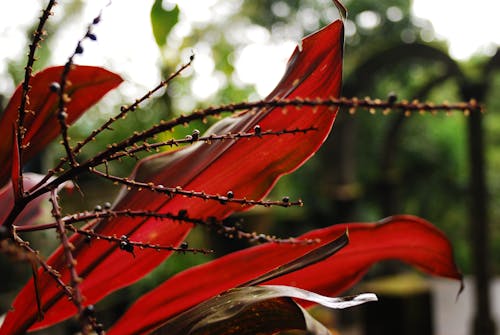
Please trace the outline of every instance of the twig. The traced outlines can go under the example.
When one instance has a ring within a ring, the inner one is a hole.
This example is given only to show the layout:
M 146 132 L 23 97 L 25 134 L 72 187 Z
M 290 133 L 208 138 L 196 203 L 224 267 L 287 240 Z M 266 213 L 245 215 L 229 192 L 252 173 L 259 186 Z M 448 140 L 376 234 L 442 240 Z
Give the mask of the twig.
M 171 146 L 169 147 L 178 146 L 184 144 L 192 144 L 196 142 L 202 142 L 209 143 L 217 141 L 246 139 L 259 137 L 260 138 L 269 136 L 294 135 L 300 133 L 304 134 L 308 132 L 317 130 L 317 128 L 311 127 L 306 128 L 286 129 L 278 131 L 269 130 L 265 131 L 261 131 L 259 126 L 255 126 L 253 132 L 228 133 L 220 135 L 214 134 L 206 136 L 199 136 L 199 131 L 194 129 L 192 135 L 188 135 L 183 139 L 170 139 L 162 142 L 152 143 L 146 142 L 140 145 L 135 145 L 122 151 L 120 151 L 112 155 L 100 164 L 108 163 L 110 161 L 119 159 L 126 156 L 135 157 L 136 153 L 144 151 L 158 150 L 158 148 L 166 146 Z M 97 162 L 91 166 L 98 166 Z
M 23 249 L 34 257 L 42 268 L 47 272 L 62 289 L 64 294 L 72 299 L 73 295 L 71 288 L 66 285 L 61 279 L 60 273 L 45 262 L 40 256 L 38 251 L 30 247 L 29 243 L 23 240 L 14 232 L 13 239 L 18 246 Z
M 120 108 L 120 113 L 115 116 L 110 118 L 103 124 L 98 128 L 91 133 L 88 137 L 78 143 L 73 150 L 74 154 L 79 153 L 83 146 L 90 142 L 100 133 L 107 129 L 117 120 L 122 118 L 126 116 L 129 111 L 135 111 L 138 106 L 143 102 L 148 99 L 156 92 L 162 88 L 167 86 L 171 81 L 177 77 L 187 68 L 191 65 L 194 58 L 194 56 L 191 56 L 189 61 L 181 66 L 178 70 L 173 73 L 166 79 L 160 82 L 156 87 L 149 91 L 144 95 L 140 98 L 135 100 L 134 103 L 129 106 L 125 106 L 125 105 Z
M 72 254 L 74 247 L 70 242 L 66 234 L 66 228 L 61 218 L 61 214 L 57 198 L 56 190 L 52 190 L 51 195 L 49 200 L 52 205 L 52 209 L 51 213 L 57 224 L 56 228 L 63 248 L 67 266 L 70 274 L 70 284 L 72 288 L 72 302 L 77 308 L 79 314 L 81 317 L 84 310 L 83 303 L 83 297 L 79 285 L 82 279 L 78 274 L 76 268 L 77 261 Z M 82 334 L 88 334 L 87 324 L 86 319 L 82 321 Z
M 198 248 L 189 248 L 182 245 L 179 247 L 167 246 L 136 241 L 130 241 L 128 237 L 124 235 L 119 238 L 115 236 L 110 236 L 96 233 L 91 230 L 78 229 L 75 227 L 70 225 L 69 228 L 75 232 L 82 235 L 99 240 L 104 240 L 110 242 L 117 243 L 122 250 L 129 252 L 133 254 L 135 246 L 141 249 L 153 249 L 158 251 L 163 250 L 167 251 L 184 252 L 200 253 L 205 254 L 213 253 L 213 250 L 210 250 Z
M 214 217 L 209 217 L 205 219 L 197 218 L 193 218 L 188 216 L 187 210 L 181 210 L 178 214 L 168 213 L 159 213 L 150 211 L 138 210 L 103 210 L 99 211 L 78 213 L 61 218 L 62 222 L 73 231 L 78 232 L 73 224 L 80 222 L 84 222 L 106 218 L 112 218 L 122 216 L 133 217 L 155 218 L 161 220 L 167 219 L 175 221 L 184 222 L 204 226 L 214 230 L 218 233 L 223 235 L 228 238 L 247 239 L 253 241 L 262 243 L 267 242 L 278 243 L 307 244 L 316 243 L 316 240 L 298 240 L 294 238 L 280 238 L 263 234 L 258 234 L 254 232 L 249 233 L 242 230 L 238 224 L 231 224 L 229 221 L 219 220 Z M 21 232 L 31 232 L 56 228 L 58 224 L 55 222 L 41 225 L 25 226 L 16 227 L 16 231 Z M 85 231 L 90 232 L 91 227 L 87 227 Z
M 150 182 L 149 183 L 141 182 L 126 178 L 119 177 L 104 173 L 93 168 L 89 171 L 97 175 L 117 183 L 125 185 L 131 188 L 136 188 L 139 190 L 146 189 L 155 192 L 164 194 L 170 197 L 175 195 L 179 195 L 191 198 L 199 198 L 199 199 L 216 201 L 222 204 L 231 203 L 235 203 L 244 206 L 262 206 L 266 207 L 277 206 L 282 207 L 303 206 L 302 200 L 295 201 L 291 201 L 285 196 L 282 201 L 271 201 L 251 200 L 244 198 L 234 198 L 233 195 L 225 196 L 210 194 L 200 191 L 184 190 L 181 186 L 173 187 L 168 187 L 161 185 L 156 185 Z M 233 194 L 230 190 L 228 193 Z
M 71 98 L 65 92 L 67 86 L 72 85 L 67 79 L 72 67 L 74 61 L 74 57 L 78 54 L 83 54 L 82 42 L 86 39 L 96 40 L 96 36 L 92 32 L 93 27 L 101 21 L 102 9 L 89 25 L 85 34 L 77 43 L 74 51 L 66 63 L 62 72 L 58 90 L 59 100 L 57 116 L 61 130 L 62 143 L 65 149 L 67 158 L 71 166 L 74 167 L 78 165 L 75 158 L 75 154 L 69 143 L 68 130 L 68 125 L 66 122 L 67 116 L 65 104 L 69 102 Z
M 39 23 L 33 35 L 32 43 L 30 43 L 27 63 L 25 67 L 24 80 L 22 86 L 22 93 L 21 100 L 18 111 L 18 116 L 16 128 L 17 128 L 17 136 L 15 140 L 17 140 L 17 148 L 19 152 L 19 159 L 22 163 L 23 141 L 26 130 L 23 124 L 26 114 L 26 109 L 29 104 L 28 94 L 31 88 L 30 81 L 32 77 L 33 65 L 36 59 L 35 56 L 36 51 L 45 34 L 44 27 L 49 17 L 52 13 L 51 11 L 56 2 L 55 0 L 50 0 L 43 11 L 39 21 Z M 20 194 L 24 194 L 23 187 L 23 181 L 22 164 L 19 164 L 19 176 Z
M 482 106 L 474 100 L 468 102 L 435 104 L 415 101 L 410 102 L 406 101 L 397 102 L 393 100 L 366 99 L 359 99 L 355 97 L 351 99 L 345 98 L 315 99 L 276 99 L 267 101 L 247 102 L 218 106 L 196 111 L 189 115 L 176 118 L 169 121 L 163 121 L 147 130 L 140 132 L 136 132 L 131 136 L 118 143 L 112 144 L 105 150 L 78 166 L 72 168 L 46 184 L 40 184 L 33 188 L 25 196 L 26 200 L 31 200 L 55 187 L 65 181 L 69 180 L 82 173 L 93 170 L 92 167 L 103 163 L 118 152 L 123 151 L 137 143 L 144 141 L 164 131 L 171 130 L 176 126 L 189 123 L 195 120 L 202 120 L 210 116 L 217 116 L 224 112 L 235 113 L 242 110 L 251 110 L 276 107 L 284 108 L 289 107 L 330 107 L 333 111 L 338 107 L 346 107 L 351 113 L 360 108 L 373 112 L 379 109 L 386 113 L 391 110 L 399 110 L 407 114 L 429 112 L 461 110 L 466 115 L 475 112 L 483 112 Z M 8 218 L 7 222 L 12 222 L 15 215 L 20 209 L 16 209 Z

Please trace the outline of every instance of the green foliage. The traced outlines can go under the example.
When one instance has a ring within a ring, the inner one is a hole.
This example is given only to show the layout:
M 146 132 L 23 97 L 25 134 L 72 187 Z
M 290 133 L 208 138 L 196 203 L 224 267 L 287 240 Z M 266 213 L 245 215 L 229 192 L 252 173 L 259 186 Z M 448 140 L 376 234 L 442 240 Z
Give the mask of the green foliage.
M 163 47 L 170 32 L 179 20 L 179 15 L 180 11 L 177 5 L 173 6 L 173 8 L 169 10 L 163 7 L 163 0 L 155 0 L 151 10 L 151 21 L 153 33 L 156 41 L 159 47 Z

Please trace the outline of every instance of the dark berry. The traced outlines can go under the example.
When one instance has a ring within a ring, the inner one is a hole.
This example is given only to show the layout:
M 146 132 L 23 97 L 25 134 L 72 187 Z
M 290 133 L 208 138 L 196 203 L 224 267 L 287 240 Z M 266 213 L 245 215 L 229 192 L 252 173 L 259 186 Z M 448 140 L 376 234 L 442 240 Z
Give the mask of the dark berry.
M 396 93 L 392 92 L 391 91 L 388 95 L 387 100 L 389 104 L 393 104 L 397 101 L 397 97 Z
M 196 130 L 193 130 L 192 135 L 191 135 L 193 140 L 195 140 L 195 141 L 199 139 L 200 131 L 198 129 L 194 129 Z
M 75 54 L 82 54 L 84 50 L 82 46 L 79 44 L 78 44 L 75 51 Z
M 258 125 L 257 124 L 254 128 L 254 133 L 258 136 L 260 136 L 262 131 L 260 126 Z
M 95 41 L 97 40 L 97 38 L 95 34 L 91 33 L 87 33 L 87 35 L 86 35 L 90 40 Z
M 57 82 L 52 82 L 49 87 L 52 92 L 57 93 L 60 91 L 60 84 Z

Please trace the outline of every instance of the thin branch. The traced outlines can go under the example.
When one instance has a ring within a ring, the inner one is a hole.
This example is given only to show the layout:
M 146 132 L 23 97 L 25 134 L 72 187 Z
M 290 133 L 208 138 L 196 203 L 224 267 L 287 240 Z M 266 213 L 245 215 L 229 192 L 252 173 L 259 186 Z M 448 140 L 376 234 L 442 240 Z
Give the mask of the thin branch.
M 482 107 L 474 100 L 467 102 L 450 104 L 446 103 L 441 104 L 423 103 L 416 100 L 411 102 L 405 101 L 398 102 L 387 100 L 383 101 L 379 99 L 369 99 L 371 98 L 359 99 L 355 97 L 351 99 L 344 98 L 316 99 L 303 99 L 299 98 L 291 99 L 275 99 L 267 101 L 247 102 L 232 104 L 218 106 L 196 111 L 189 115 L 176 118 L 169 121 L 163 121 L 147 130 L 140 132 L 136 132 L 131 136 L 115 144 L 109 145 L 107 149 L 97 155 L 92 159 L 85 163 L 86 167 L 95 166 L 96 161 L 100 162 L 108 160 L 112 155 L 127 148 L 141 141 L 145 141 L 162 132 L 170 130 L 176 126 L 186 124 L 196 120 L 202 120 L 210 116 L 217 116 L 224 112 L 234 113 L 239 111 L 281 107 L 279 108 L 293 107 L 297 108 L 304 107 L 328 107 L 335 111 L 337 107 L 347 107 L 351 113 L 360 108 L 368 110 L 372 113 L 378 109 L 382 110 L 386 113 L 391 110 L 399 110 L 408 113 L 431 111 L 446 111 L 461 110 L 467 115 L 472 112 L 482 111 Z
M 102 177 L 117 183 L 122 184 L 128 187 L 138 189 L 139 191 L 145 189 L 172 197 L 176 195 L 184 196 L 190 198 L 197 198 L 205 200 L 217 201 L 222 204 L 231 203 L 239 204 L 242 206 L 262 206 L 266 207 L 277 206 L 282 207 L 303 206 L 302 200 L 295 201 L 291 201 L 285 196 L 282 201 L 271 201 L 251 200 L 244 198 L 235 198 L 231 191 L 228 192 L 229 196 L 225 196 L 210 194 L 200 191 L 184 190 L 181 186 L 173 187 L 168 187 L 161 185 L 156 185 L 150 182 L 149 183 L 141 182 L 126 178 L 119 177 L 104 173 L 92 168 L 90 171 L 95 174 Z
M 59 285 L 62 289 L 64 294 L 70 298 L 74 297 L 73 296 L 72 289 L 64 283 L 61 279 L 60 273 L 49 265 L 40 257 L 39 252 L 31 247 L 28 242 L 21 239 L 15 232 L 13 238 L 16 244 L 34 257 L 42 268 L 53 278 L 57 285 Z
M 191 56 L 189 61 L 181 66 L 178 70 L 173 73 L 166 79 L 160 82 L 156 87 L 149 91 L 144 95 L 140 98 L 135 100 L 135 102 L 129 106 L 125 106 L 125 105 L 120 108 L 120 113 L 113 117 L 112 117 L 102 125 L 91 133 L 87 138 L 77 144 L 73 150 L 74 154 L 79 153 L 83 146 L 95 139 L 97 135 L 107 129 L 110 129 L 110 126 L 117 120 L 125 117 L 129 111 L 135 111 L 140 104 L 151 97 L 153 94 L 162 88 L 167 86 L 171 81 L 177 77 L 187 68 L 191 65 L 193 60 L 194 60 L 194 56 Z
M 195 120 L 203 120 L 210 116 L 218 116 L 224 112 L 234 113 L 243 110 L 278 107 L 282 108 L 291 107 L 297 108 L 304 107 L 317 107 L 321 106 L 328 107 L 334 111 L 339 107 L 346 107 L 351 114 L 360 108 L 373 113 L 381 109 L 385 115 L 390 110 L 399 110 L 408 115 L 415 113 L 444 111 L 449 112 L 455 110 L 461 111 L 466 115 L 475 112 L 483 112 L 482 106 L 474 100 L 467 102 L 434 104 L 415 101 L 410 102 L 404 101 L 398 102 L 390 99 L 385 100 L 365 98 L 361 99 L 355 97 L 351 99 L 343 98 L 317 99 L 304 99 L 298 98 L 290 100 L 286 99 L 276 99 L 268 101 L 247 102 L 218 106 L 196 111 L 189 115 L 176 118 L 169 121 L 163 121 L 147 130 L 140 132 L 136 132 L 131 136 L 118 143 L 112 144 L 108 148 L 87 161 L 65 172 L 58 177 L 44 185 L 40 184 L 33 188 L 25 197 L 27 201 L 37 197 L 64 182 L 92 169 L 92 167 L 106 162 L 111 156 L 132 146 L 153 137 L 159 133 L 172 129 L 176 126 L 189 123 Z M 13 221 L 15 213 L 9 214 L 8 221 Z
M 110 242 L 117 243 L 121 249 L 127 252 L 134 254 L 134 247 L 137 247 L 141 249 L 153 249 L 159 251 L 163 250 L 168 251 L 180 252 L 185 253 L 185 252 L 198 253 L 206 254 L 213 253 L 213 250 L 210 250 L 198 248 L 189 248 L 182 245 L 179 247 L 167 246 L 136 241 L 130 241 L 126 235 L 122 236 L 119 238 L 115 236 L 110 236 L 96 233 L 91 230 L 78 229 L 71 225 L 68 227 L 76 233 L 92 238 L 99 240 L 104 240 Z
M 24 80 L 22 84 L 22 93 L 21 100 L 18 111 L 18 115 L 16 127 L 17 131 L 17 148 L 19 152 L 19 159 L 22 163 L 23 141 L 26 129 L 24 126 L 24 121 L 26 114 L 26 109 L 29 104 L 29 99 L 28 95 L 31 88 L 30 81 L 32 77 L 33 65 L 36 60 L 35 55 L 37 48 L 39 47 L 44 35 L 46 34 L 44 27 L 49 17 L 52 13 L 51 11 L 56 2 L 55 0 L 50 0 L 43 11 L 39 21 L 39 23 L 33 35 L 32 43 L 30 43 L 27 63 L 25 67 Z M 23 183 L 22 164 L 19 164 L 19 177 L 20 193 L 23 194 Z
M 270 136 L 293 135 L 318 130 L 315 127 L 288 129 L 277 131 L 269 130 L 265 131 L 261 131 L 259 126 L 255 126 L 253 132 L 228 133 L 220 135 L 213 134 L 206 136 L 199 136 L 199 131 L 194 129 L 192 135 L 188 135 L 183 139 L 170 139 L 165 141 L 154 143 L 150 143 L 146 142 L 140 145 L 135 145 L 122 151 L 116 153 L 100 163 L 96 162 L 92 165 L 93 167 L 102 164 L 125 157 L 135 157 L 136 153 L 145 151 L 149 152 L 152 150 L 157 150 L 161 147 L 168 146 L 172 147 L 187 144 L 192 144 L 196 142 L 200 142 L 209 143 L 217 141 L 246 139 L 253 138 L 260 138 Z
M 72 288 L 72 302 L 77 308 L 79 315 L 82 315 L 84 310 L 83 303 L 83 298 L 79 284 L 82 279 L 78 274 L 76 268 L 77 261 L 72 254 L 74 247 L 70 242 L 66 234 L 66 230 L 65 225 L 61 219 L 61 214 L 57 198 L 56 190 L 53 190 L 49 200 L 52 205 L 52 209 L 51 213 L 57 224 L 56 228 L 63 248 L 67 266 L 70 274 L 70 284 Z M 86 320 L 82 320 L 82 334 L 88 334 L 87 324 Z
M 117 120 L 125 117 L 129 111 L 133 111 L 144 101 L 151 97 L 156 92 L 163 87 L 166 87 L 171 81 L 177 77 L 187 68 L 191 65 L 195 57 L 191 55 L 189 62 L 184 64 L 175 72 L 171 74 L 168 78 L 161 82 L 154 88 L 146 93 L 143 97 L 136 99 L 132 105 L 128 106 L 122 106 L 118 115 L 112 117 L 97 129 L 92 132 L 89 136 L 82 141 L 78 142 L 76 146 L 72 150 L 72 155 L 77 155 L 85 145 L 94 140 L 97 135 L 107 129 L 111 129 L 110 126 Z M 62 159 L 54 168 L 49 170 L 46 176 L 36 185 L 30 189 L 30 192 L 38 188 L 49 180 L 56 172 L 62 172 L 62 167 L 65 163 L 67 159 Z M 65 144 L 67 155 L 69 146 Z M 95 18 L 93 22 L 97 22 Z M 86 32 L 88 36 L 90 32 Z
M 178 214 L 168 213 L 159 213 L 150 211 L 138 210 L 121 210 L 117 211 L 113 210 L 102 210 L 100 211 L 86 212 L 78 213 L 61 218 L 62 222 L 73 231 L 78 232 L 72 225 L 76 223 L 123 216 L 134 218 L 138 217 L 149 218 L 155 218 L 161 220 L 169 219 L 175 221 L 189 223 L 207 227 L 228 238 L 247 239 L 251 241 L 263 243 L 266 242 L 278 243 L 307 244 L 315 243 L 318 241 L 309 239 L 304 240 L 300 240 L 293 238 L 279 238 L 275 236 L 246 232 L 241 229 L 238 224 L 233 224 L 228 221 L 223 220 L 219 220 L 214 217 L 210 217 L 206 219 L 189 217 L 186 210 L 181 210 Z M 25 226 L 16 227 L 16 231 L 21 232 L 31 232 L 56 228 L 58 224 L 55 222 L 41 225 Z M 86 231 L 90 232 L 91 227 L 87 227 Z
M 67 158 L 71 166 L 74 167 L 78 165 L 75 158 L 75 154 L 69 143 L 68 129 L 68 125 L 66 122 L 67 116 L 65 104 L 70 101 L 71 98 L 65 93 L 67 86 L 71 85 L 67 79 L 73 65 L 75 56 L 83 53 L 83 49 L 82 44 L 85 39 L 96 40 L 96 36 L 92 33 L 93 27 L 100 22 L 102 13 L 102 8 L 98 15 L 93 20 L 91 24 L 89 24 L 84 36 L 78 41 L 74 51 L 68 59 L 64 67 L 59 84 L 58 92 L 59 96 L 59 100 L 57 116 L 61 130 L 62 143 L 65 149 Z

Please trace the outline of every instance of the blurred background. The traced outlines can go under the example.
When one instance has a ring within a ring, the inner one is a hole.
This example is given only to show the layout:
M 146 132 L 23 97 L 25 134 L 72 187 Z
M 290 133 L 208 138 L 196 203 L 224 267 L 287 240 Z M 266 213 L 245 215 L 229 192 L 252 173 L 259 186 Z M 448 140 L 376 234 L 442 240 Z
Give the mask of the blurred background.
M 500 295 L 495 278 L 500 272 L 500 207 L 495 199 L 500 198 L 500 117 L 496 111 L 500 105 L 500 98 L 495 93 L 500 87 L 500 55 L 497 51 L 500 24 L 494 16 L 500 8 L 496 0 L 466 1 L 345 0 L 350 15 L 345 23 L 344 96 L 384 98 L 396 93 L 398 99 L 454 102 L 475 98 L 485 105 L 487 113 L 482 117 L 457 113 L 406 117 L 399 113 L 372 115 L 362 110 L 355 114 L 340 113 L 331 135 L 324 146 L 304 167 L 279 182 L 270 197 L 279 199 L 284 196 L 304 199 L 305 207 L 294 209 L 254 209 L 241 215 L 249 229 L 286 236 L 341 222 L 374 221 L 393 214 L 414 214 L 429 220 L 444 231 L 454 246 L 457 263 L 467 277 L 466 289 L 456 302 L 458 284 L 441 280 L 429 280 L 397 261 L 376 265 L 354 292 L 370 290 L 380 294 L 381 302 L 335 314 L 318 309 L 317 314 L 342 334 L 495 334 L 493 323 L 500 324 L 500 306 L 495 305 L 494 295 Z M 85 53 L 76 59 L 77 63 L 103 66 L 122 75 L 126 82 L 71 128 L 71 137 L 77 141 L 119 110 L 119 106 L 139 97 L 195 54 L 195 63 L 179 79 L 116 126 L 114 131 L 102 134 L 83 154 L 90 156 L 133 130 L 145 129 L 160 120 L 211 105 L 263 98 L 276 84 L 284 71 L 287 59 L 300 39 L 337 18 L 336 9 L 330 0 L 299 0 L 116 1 L 106 8 L 107 1 L 68 1 L 56 7 L 54 16 L 47 26 L 48 35 L 35 65 L 38 69 L 65 62 L 94 16 L 105 7 L 101 23 L 95 27 L 97 42 L 85 41 Z M 0 111 L 4 108 L 11 93 L 22 79 L 27 46 L 44 1 L 30 0 L 17 4 L 11 2 L 0 5 Z M 108 325 L 137 297 L 184 268 L 206 261 L 207 256 L 180 255 L 172 258 L 137 284 L 113 294 L 98 305 L 99 317 Z M 85 197 L 75 194 L 65 196 L 64 209 L 67 213 L 91 208 L 112 199 L 118 190 L 106 182 L 90 178 L 80 180 Z M 11 263 L 0 256 L 0 313 L 5 312 L 20 286 L 30 275 L 29 269 Z M 192 245 L 214 247 L 218 256 L 246 245 L 223 239 L 201 229 L 195 229 L 190 239 Z M 54 145 L 30 165 L 30 170 L 44 173 L 63 154 L 60 146 Z M 51 234 L 37 234 L 33 241 L 48 254 L 56 242 Z M 110 166 L 115 174 L 126 176 L 136 162 L 129 161 Z M 194 123 L 165 136 L 181 137 L 207 125 Z M 75 327 L 71 320 L 64 327 Z

